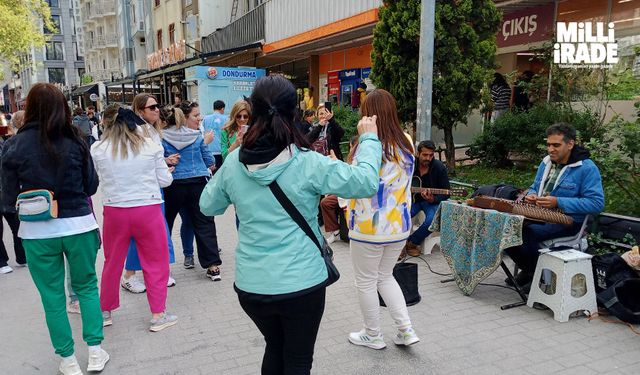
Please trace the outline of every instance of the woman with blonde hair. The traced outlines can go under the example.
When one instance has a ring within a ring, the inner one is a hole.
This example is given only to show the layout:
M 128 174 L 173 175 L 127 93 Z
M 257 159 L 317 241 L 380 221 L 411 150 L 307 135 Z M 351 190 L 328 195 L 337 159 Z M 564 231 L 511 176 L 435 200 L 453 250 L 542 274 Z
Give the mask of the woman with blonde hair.
M 149 138 L 156 144 L 162 147 L 162 130 L 165 126 L 168 115 L 167 109 L 161 107 L 156 98 L 152 94 L 142 93 L 135 96 L 132 103 L 133 111 L 145 122 L 138 127 L 142 135 Z M 142 293 L 146 291 L 145 283 L 139 280 L 135 275 L 137 271 L 142 270 L 142 265 L 139 258 L 135 242 L 132 239 L 126 259 L 125 272 L 121 280 L 121 284 L 122 288 L 132 293 Z M 168 238 L 169 264 L 175 263 L 175 258 L 173 245 L 170 234 L 167 226 Z M 175 154 L 164 158 L 168 166 L 175 166 L 179 161 L 179 154 Z M 175 286 L 176 281 L 170 274 L 166 285 L 169 287 Z M 162 208 L 164 214 L 164 202 Z
M 382 165 L 380 169 L 378 192 L 370 198 L 353 199 L 349 200 L 347 211 L 347 223 L 349 223 L 350 247 L 358 298 L 364 321 L 364 329 L 350 334 L 348 338 L 351 343 L 377 349 L 386 347 L 380 327 L 378 291 L 385 302 L 398 331 L 393 340 L 396 345 L 410 345 L 419 341 L 411 323 L 403 294 L 391 272 L 410 233 L 411 223 L 411 181 L 414 165 L 413 147 L 409 136 L 403 132 L 398 119 L 396 101 L 390 93 L 382 89 L 376 89 L 370 93 L 361 105 L 361 113 L 362 117 L 377 116 L 378 135 L 382 144 Z M 355 152 L 353 164 L 358 164 L 359 152 Z
M 173 175 L 174 179 L 173 184 L 164 189 L 165 199 L 165 216 L 171 233 L 177 214 L 181 211 L 185 212 L 193 228 L 196 240 L 198 260 L 202 268 L 207 270 L 205 275 L 213 281 L 221 280 L 219 267 L 222 263 L 219 253 L 215 223 L 213 217 L 204 215 L 200 210 L 199 205 L 200 196 L 210 177 L 210 171 L 215 170 L 215 159 L 204 142 L 204 138 L 199 129 L 201 119 L 199 106 L 197 102 L 182 101 L 168 118 L 168 126 L 163 133 L 164 137 L 162 142 L 166 155 L 180 153 L 180 161 L 177 165 Z
M 169 275 L 169 256 L 165 222 L 161 207 L 162 199 L 160 189 L 171 184 L 173 179 L 169 168 L 164 159 L 164 150 L 150 139 L 143 136 L 137 127 L 141 124 L 140 118 L 131 111 L 114 104 L 105 110 L 103 139 L 92 146 L 91 152 L 96 169 L 102 181 L 101 188 L 103 196 L 104 212 L 103 230 L 105 263 L 102 275 L 100 300 L 105 325 L 111 324 L 111 312 L 119 307 L 119 282 L 128 248 L 132 239 L 136 242 L 143 268 L 143 273 L 147 288 L 147 297 L 152 315 L 150 331 L 158 331 L 175 324 L 177 316 L 166 313 L 167 282 Z
M 226 159 L 229 153 L 238 148 L 242 143 L 244 135 L 248 128 L 248 124 L 251 118 L 251 106 L 246 100 L 242 100 L 235 103 L 231 111 L 228 122 L 223 126 L 221 134 L 221 152 L 223 159 Z

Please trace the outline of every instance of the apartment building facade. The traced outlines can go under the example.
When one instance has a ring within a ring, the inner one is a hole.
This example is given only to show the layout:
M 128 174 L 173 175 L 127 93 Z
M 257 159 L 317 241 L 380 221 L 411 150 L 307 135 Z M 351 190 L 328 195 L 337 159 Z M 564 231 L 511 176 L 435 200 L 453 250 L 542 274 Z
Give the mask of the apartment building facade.
M 29 90 L 36 82 L 48 82 L 56 84 L 64 91 L 68 93 L 75 86 L 80 85 L 80 80 L 85 71 L 83 31 L 80 20 L 79 0 L 46 0 L 45 2 L 50 6 L 52 18 L 55 29 L 49 29 L 41 23 L 42 32 L 50 38 L 44 47 L 34 47 L 27 53 L 23 55 L 18 71 L 5 74 L 6 84 L 2 91 L 3 101 L 7 109 L 14 111 L 23 107 Z

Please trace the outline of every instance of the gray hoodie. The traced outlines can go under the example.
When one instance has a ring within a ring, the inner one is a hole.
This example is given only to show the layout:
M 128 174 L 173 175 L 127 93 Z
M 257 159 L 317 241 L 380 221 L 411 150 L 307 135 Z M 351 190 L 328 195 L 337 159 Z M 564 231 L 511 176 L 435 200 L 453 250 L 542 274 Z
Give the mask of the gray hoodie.
M 163 130 L 163 136 L 164 140 L 170 144 L 178 150 L 181 150 L 194 143 L 201 134 L 199 130 L 191 129 L 185 126 L 179 127 L 181 128 L 171 127 Z

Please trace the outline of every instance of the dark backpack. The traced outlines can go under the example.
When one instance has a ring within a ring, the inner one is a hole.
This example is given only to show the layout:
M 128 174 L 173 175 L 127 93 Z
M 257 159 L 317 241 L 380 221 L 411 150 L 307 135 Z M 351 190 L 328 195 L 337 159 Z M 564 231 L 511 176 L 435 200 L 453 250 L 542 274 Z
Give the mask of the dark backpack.
M 88 117 L 80 116 L 76 116 L 73 120 L 73 125 L 77 127 L 82 133 L 85 137 L 91 136 L 92 132 L 92 121 L 90 121 Z
M 640 291 L 640 278 L 636 277 L 618 281 L 610 287 L 597 295 L 597 299 L 598 303 L 606 308 L 608 312 L 625 322 L 633 324 L 640 324 L 640 297 L 637 292 Z
M 523 190 L 519 189 L 512 185 L 504 184 L 497 184 L 493 185 L 485 185 L 478 188 L 472 195 L 472 197 L 480 196 L 480 195 L 511 200 L 515 200 L 522 191 Z
M 618 282 L 624 280 L 632 278 L 637 278 L 638 274 L 631 268 L 621 256 L 615 253 L 606 253 L 608 254 L 597 255 L 592 258 L 592 264 L 596 294 L 599 294 L 608 289 Z

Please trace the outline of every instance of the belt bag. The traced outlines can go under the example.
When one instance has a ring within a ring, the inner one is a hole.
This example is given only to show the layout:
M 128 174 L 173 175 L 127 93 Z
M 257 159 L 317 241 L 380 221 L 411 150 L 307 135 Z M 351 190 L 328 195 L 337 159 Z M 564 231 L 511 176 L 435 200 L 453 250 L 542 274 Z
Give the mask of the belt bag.
M 45 189 L 39 189 L 35 190 L 31 190 L 18 194 L 16 207 L 18 215 L 20 221 L 47 221 L 58 217 L 58 206 L 57 201 L 53 198 L 54 194 L 50 191 Z

